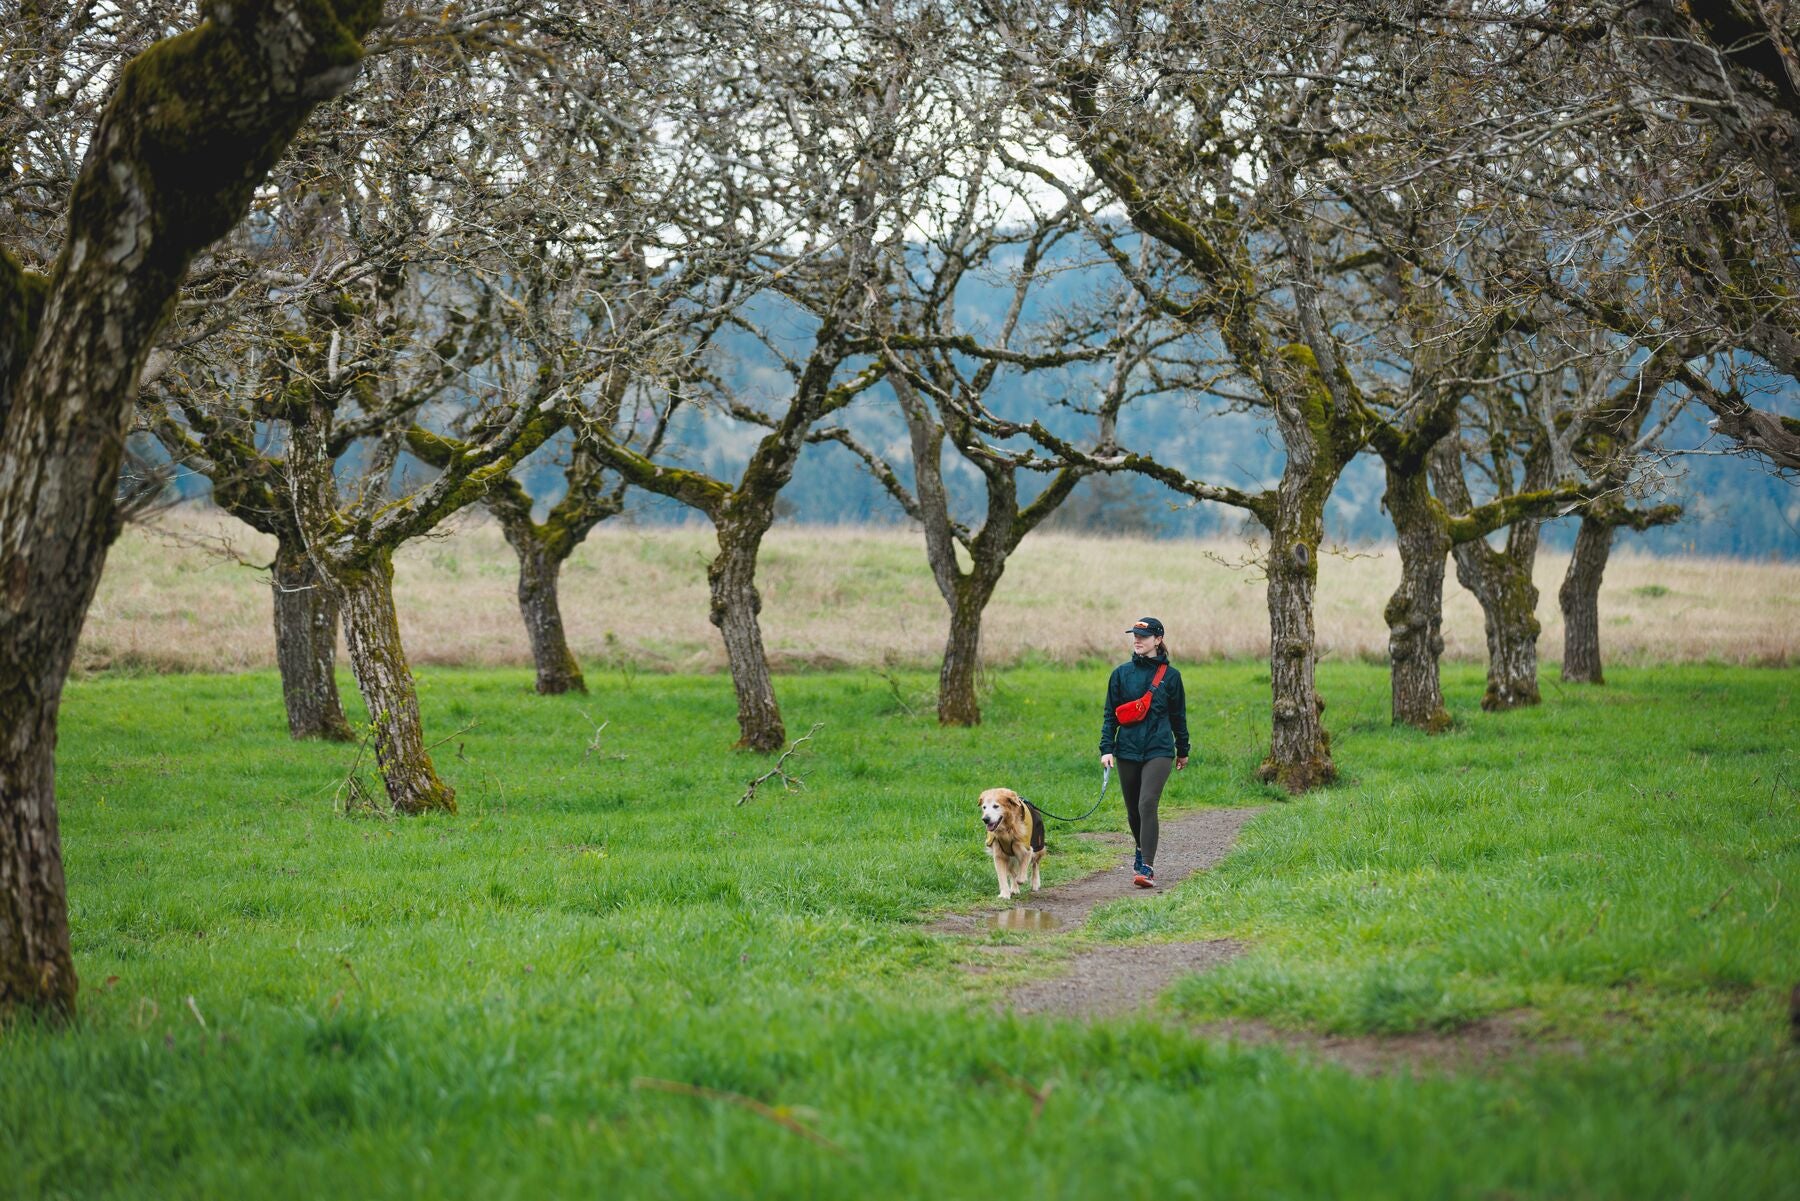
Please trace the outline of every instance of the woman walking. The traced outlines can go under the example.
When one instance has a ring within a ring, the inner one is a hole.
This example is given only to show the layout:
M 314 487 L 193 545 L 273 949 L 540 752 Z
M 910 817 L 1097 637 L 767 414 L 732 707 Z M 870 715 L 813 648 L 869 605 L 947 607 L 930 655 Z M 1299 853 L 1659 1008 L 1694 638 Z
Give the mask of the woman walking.
M 1105 768 L 1117 767 L 1136 850 L 1134 884 L 1144 888 L 1154 887 L 1154 866 L 1159 832 L 1158 809 L 1161 793 L 1173 770 L 1186 767 L 1190 746 L 1181 676 L 1168 662 L 1164 627 L 1158 619 L 1146 616 L 1130 628 L 1133 653 L 1130 661 L 1115 668 L 1109 678 L 1100 744 L 1101 762 Z

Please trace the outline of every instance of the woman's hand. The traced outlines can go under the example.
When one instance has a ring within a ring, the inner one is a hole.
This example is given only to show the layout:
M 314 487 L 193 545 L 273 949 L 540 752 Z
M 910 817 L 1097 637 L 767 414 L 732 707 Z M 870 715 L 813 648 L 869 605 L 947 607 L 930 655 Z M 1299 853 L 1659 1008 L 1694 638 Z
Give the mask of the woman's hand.
M 1109 770 L 1115 767 L 1114 755 L 1110 754 L 1103 754 L 1100 758 L 1102 767 Z
M 1188 756 L 1178 756 L 1175 760 L 1175 769 L 1178 771 L 1184 769 L 1188 761 Z

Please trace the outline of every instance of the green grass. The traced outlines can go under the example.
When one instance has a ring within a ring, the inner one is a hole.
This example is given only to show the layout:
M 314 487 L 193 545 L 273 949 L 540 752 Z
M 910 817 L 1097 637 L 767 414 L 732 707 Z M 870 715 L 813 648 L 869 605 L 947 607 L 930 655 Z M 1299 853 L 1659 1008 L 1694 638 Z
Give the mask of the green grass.
M 349 749 L 288 743 L 272 676 L 95 678 L 68 689 L 58 783 L 83 1010 L 72 1031 L 16 1026 L 0 1039 L 0 1194 L 24 1197 L 994 1197 L 1800 1197 L 1800 1061 L 1786 1043 L 1786 993 L 1800 977 L 1800 671 L 1690 667 L 1621 671 L 1605 689 L 1548 689 L 1543 708 L 1498 716 L 1473 712 L 1479 673 L 1450 671 L 1458 728 L 1435 739 L 1388 727 L 1385 672 L 1353 663 L 1320 672 L 1342 783 L 1298 802 L 1279 801 L 1248 782 L 1265 740 L 1266 678 L 1258 665 L 1225 663 L 1187 669 L 1197 757 L 1165 805 L 1270 803 L 1226 863 L 1148 903 L 1106 909 L 1064 943 L 1233 936 L 1254 946 L 1243 960 L 1177 985 L 1157 1017 L 1084 1023 L 995 1016 L 997 978 L 965 975 L 956 948 L 921 931 L 920 914 L 986 903 L 994 887 L 975 817 L 975 792 L 999 783 L 1071 812 L 1092 799 L 1100 672 L 1027 667 L 995 675 L 982 729 L 940 730 L 873 674 L 808 674 L 779 681 L 791 734 L 825 723 L 797 768 L 806 788 L 733 804 L 767 760 L 731 754 L 733 698 L 722 677 L 596 677 L 591 698 L 536 698 L 526 672 L 425 671 L 422 695 L 441 773 L 460 790 L 461 815 L 389 822 L 332 811 Z M 1501 1012 L 1586 1053 L 1519 1057 L 1476 1073 L 1362 1076 L 1274 1048 L 1235 1047 L 1183 1033 L 1182 1020 L 1237 1017 L 1357 1035 L 1446 1029 Z M 680 1082 L 760 1100 L 836 1144 L 819 1146 L 742 1104 L 633 1087 L 636 1076 Z M 1103 853 L 1053 827 L 1047 883 L 1099 866 Z M 1023 1083 L 1054 1086 L 1036 1119 Z M 1123 829 L 1115 801 L 1090 826 Z M 930 679 L 896 680 L 909 703 Z

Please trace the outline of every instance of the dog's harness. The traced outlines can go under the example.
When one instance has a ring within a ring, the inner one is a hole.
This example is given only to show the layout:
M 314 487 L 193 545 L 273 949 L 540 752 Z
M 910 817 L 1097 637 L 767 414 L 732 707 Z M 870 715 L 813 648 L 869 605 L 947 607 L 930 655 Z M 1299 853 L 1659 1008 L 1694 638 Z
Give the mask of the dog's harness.
M 1079 817 L 1070 818 L 1055 814 L 1036 805 L 1021 795 L 1020 799 L 1033 806 L 1043 816 L 1057 820 L 1068 822 L 1078 822 L 1084 820 L 1096 811 L 1104 797 L 1110 779 L 1111 767 L 1104 767 L 1100 791 L 1093 805 Z

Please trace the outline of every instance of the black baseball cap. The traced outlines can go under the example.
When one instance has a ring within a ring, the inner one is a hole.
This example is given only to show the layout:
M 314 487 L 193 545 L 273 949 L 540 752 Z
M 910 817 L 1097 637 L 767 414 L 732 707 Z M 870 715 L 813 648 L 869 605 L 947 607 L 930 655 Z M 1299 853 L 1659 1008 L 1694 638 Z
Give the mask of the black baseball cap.
M 1165 631 L 1163 624 L 1157 619 L 1153 617 L 1146 617 L 1138 620 L 1126 632 L 1134 635 L 1153 636 L 1165 636 Z

